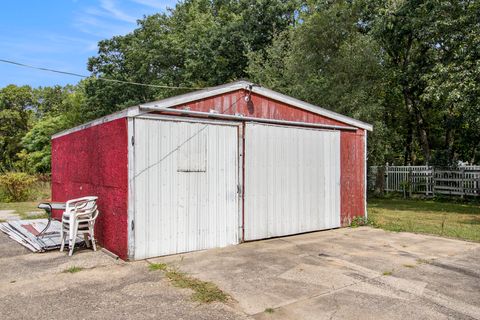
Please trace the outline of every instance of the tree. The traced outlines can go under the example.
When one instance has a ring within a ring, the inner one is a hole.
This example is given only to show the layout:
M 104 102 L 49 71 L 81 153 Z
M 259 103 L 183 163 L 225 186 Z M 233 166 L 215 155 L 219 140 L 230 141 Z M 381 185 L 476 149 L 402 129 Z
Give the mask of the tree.
M 50 87 L 42 87 L 34 89 L 28 86 L 19 87 L 14 85 L 10 85 L 0 90 L 0 155 L 0 168 L 4 171 L 15 169 L 35 173 L 45 173 L 50 171 L 50 137 L 55 133 L 71 126 L 86 122 L 84 115 L 84 95 L 82 86 Z
M 21 142 L 23 147 L 22 151 L 17 155 L 19 159 L 17 165 L 23 172 L 36 173 L 49 173 L 51 168 L 51 136 L 70 126 L 67 118 L 63 115 L 59 115 L 57 116 L 47 116 L 39 121 L 26 133 Z
M 266 54 L 255 52 L 249 52 L 250 63 L 247 70 L 251 79 L 263 85 L 337 112 L 345 114 L 374 124 L 375 130 L 369 137 L 369 158 L 372 163 L 381 163 L 392 160 L 398 152 L 398 145 L 399 134 L 396 127 L 385 124 L 400 116 L 395 109 L 388 109 L 388 102 L 395 99 L 395 94 L 392 94 L 384 84 L 388 79 L 388 75 L 384 72 L 382 64 L 383 56 L 379 46 L 374 39 L 361 28 L 359 13 L 356 6 L 346 1 L 316 4 L 305 8 L 299 18 L 302 22 L 275 37 L 271 45 L 266 50 Z
M 262 51 L 270 44 L 275 35 L 295 23 L 298 0 L 227 0 L 223 1 L 201 0 L 188 0 L 179 4 L 167 14 L 154 14 L 138 21 L 138 28 L 124 36 L 119 36 L 99 42 L 99 54 L 89 59 L 88 67 L 94 76 L 158 85 L 197 87 L 212 86 L 245 77 L 248 58 L 246 54 L 249 50 Z M 162 89 L 99 81 L 91 79 L 85 82 L 87 100 L 92 117 L 101 116 L 125 107 L 190 91 L 186 89 Z
M 30 86 L 25 86 L 19 87 L 14 85 L 10 85 L 0 90 L 0 169 L 4 170 L 11 169 L 15 161 L 18 160 L 17 154 L 21 148 L 21 140 L 31 126 L 33 114 L 33 92 Z
M 479 41 L 478 3 L 473 1 L 443 2 L 429 0 L 425 1 L 409 1 L 391 2 L 367 1 L 365 20 L 373 36 L 379 43 L 386 54 L 385 66 L 394 76 L 390 85 L 398 87 L 402 93 L 403 103 L 408 119 L 407 123 L 409 135 L 416 131 L 414 136 L 407 137 L 407 151 L 404 158 L 411 161 L 430 162 L 443 165 L 454 164 L 458 157 L 454 152 L 454 141 L 460 138 L 465 134 L 470 135 L 474 133 L 469 129 L 478 126 L 478 101 L 479 69 L 478 65 Z M 422 156 L 416 159 L 414 149 L 415 139 L 421 147 Z M 475 153 L 476 148 L 475 143 L 469 143 L 470 156 Z M 462 118 L 462 115 L 469 115 L 469 119 Z M 468 122 L 473 118 L 473 123 Z
M 480 78 L 479 57 L 480 47 L 479 43 L 480 25 L 478 18 L 479 6 L 478 2 L 403 1 L 388 2 L 373 0 L 340 1 L 310 2 L 302 7 L 297 24 L 277 35 L 263 53 L 252 51 L 248 54 L 250 60 L 247 70 L 250 77 L 261 84 L 329 109 L 355 117 L 374 124 L 375 129 L 369 140 L 369 158 L 373 163 L 422 164 L 453 165 L 459 160 L 478 161 L 480 116 L 478 99 Z
M 35 102 L 37 111 L 36 115 L 38 118 L 32 125 L 30 129 L 21 139 L 21 150 L 17 155 L 16 167 L 25 172 L 34 173 L 46 173 L 50 172 L 51 166 L 51 136 L 67 128 L 86 122 L 85 115 L 85 101 L 84 96 L 83 87 L 81 84 L 77 86 L 53 87 L 38 88 L 34 90 Z

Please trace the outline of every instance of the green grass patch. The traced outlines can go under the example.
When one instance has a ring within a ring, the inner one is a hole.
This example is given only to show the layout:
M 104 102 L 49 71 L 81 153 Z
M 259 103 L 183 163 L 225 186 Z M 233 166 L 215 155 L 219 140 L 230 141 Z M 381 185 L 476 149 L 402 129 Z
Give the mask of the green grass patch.
M 72 266 L 73 267 L 69 267 L 69 268 L 64 270 L 63 273 L 76 273 L 82 271 L 83 269 L 82 267 Z
M 156 270 L 166 271 L 167 267 L 167 264 L 163 263 L 150 263 L 148 267 L 150 271 L 158 271 Z
M 415 265 L 409 264 L 404 264 L 403 266 L 407 268 L 415 268 Z
M 224 302 L 228 300 L 228 295 L 218 288 L 218 286 L 211 282 L 203 281 L 190 276 L 183 272 L 164 263 L 150 263 L 148 267 L 150 271 L 155 271 L 159 270 L 165 272 L 165 276 L 169 279 L 173 286 L 181 288 L 193 289 L 192 300 L 204 303 L 209 303 L 217 301 L 220 302 Z
M 452 203 L 429 200 L 395 199 L 383 199 L 375 198 L 368 201 L 368 215 L 370 224 L 376 227 L 391 231 L 400 231 L 430 234 L 455 238 L 467 240 L 480 241 L 480 207 L 478 204 L 466 203 Z
M 38 209 L 37 207 L 39 203 L 40 202 L 19 202 L 3 203 L 4 202 L 0 203 L 0 210 L 13 210 L 18 214 L 19 214 L 21 219 L 31 219 L 46 218 L 47 216 L 44 210 Z M 33 212 L 34 211 L 38 212 L 38 214 L 33 215 L 29 214 L 29 212 Z
M 193 300 L 205 303 L 210 303 L 216 301 L 221 302 L 225 302 L 229 297 L 213 283 L 204 281 L 191 277 L 184 273 L 177 270 L 168 270 L 166 273 L 166 277 L 170 280 L 173 285 L 180 288 L 186 288 L 190 289 L 194 291 L 192 298 Z
M 265 311 L 265 313 L 271 314 L 274 313 L 274 309 L 272 308 L 266 308 Z
M 384 271 L 382 274 L 385 276 L 390 276 L 394 273 L 391 271 Z

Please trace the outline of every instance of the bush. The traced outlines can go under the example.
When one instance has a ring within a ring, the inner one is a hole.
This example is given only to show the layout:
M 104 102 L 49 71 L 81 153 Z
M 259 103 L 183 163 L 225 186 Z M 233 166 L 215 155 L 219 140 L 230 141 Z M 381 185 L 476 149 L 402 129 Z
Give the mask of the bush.
M 26 201 L 29 197 L 31 188 L 35 183 L 37 181 L 37 177 L 21 172 L 7 172 L 7 173 L 0 175 L 0 186 L 4 191 L 5 195 L 5 201 L 7 202 Z
M 353 218 L 351 222 L 350 227 L 354 228 L 356 227 L 363 226 L 368 224 L 367 218 L 361 216 L 357 216 Z

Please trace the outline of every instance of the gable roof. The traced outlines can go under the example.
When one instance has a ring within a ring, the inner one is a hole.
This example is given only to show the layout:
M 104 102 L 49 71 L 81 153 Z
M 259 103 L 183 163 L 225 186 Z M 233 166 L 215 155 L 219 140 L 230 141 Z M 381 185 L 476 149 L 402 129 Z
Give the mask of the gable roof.
M 139 106 L 142 109 L 147 109 L 152 110 L 169 108 L 199 100 L 243 89 L 250 90 L 254 93 L 310 112 L 330 118 L 355 127 L 364 129 L 369 131 L 373 131 L 373 126 L 367 123 L 355 119 L 314 105 L 269 89 L 260 86 L 247 81 L 242 80 L 193 92 L 188 93 L 157 101 L 146 103 Z

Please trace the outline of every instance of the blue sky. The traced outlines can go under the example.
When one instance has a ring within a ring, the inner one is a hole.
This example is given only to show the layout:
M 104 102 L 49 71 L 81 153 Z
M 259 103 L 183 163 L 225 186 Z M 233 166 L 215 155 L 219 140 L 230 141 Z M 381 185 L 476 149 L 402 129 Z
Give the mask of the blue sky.
M 0 59 L 12 60 L 27 64 L 83 74 L 88 74 L 86 67 L 88 57 L 95 55 L 97 51 L 97 42 L 102 39 L 110 38 L 115 35 L 123 35 L 133 30 L 136 26 L 136 20 L 148 15 L 158 12 L 164 12 L 167 7 L 173 8 L 177 0 L 48 0 L 44 1 L 34 0 L 3 0 L 0 5 Z M 78 83 L 79 78 L 18 67 L 0 63 L 0 87 L 10 84 L 38 86 L 61 85 Z

